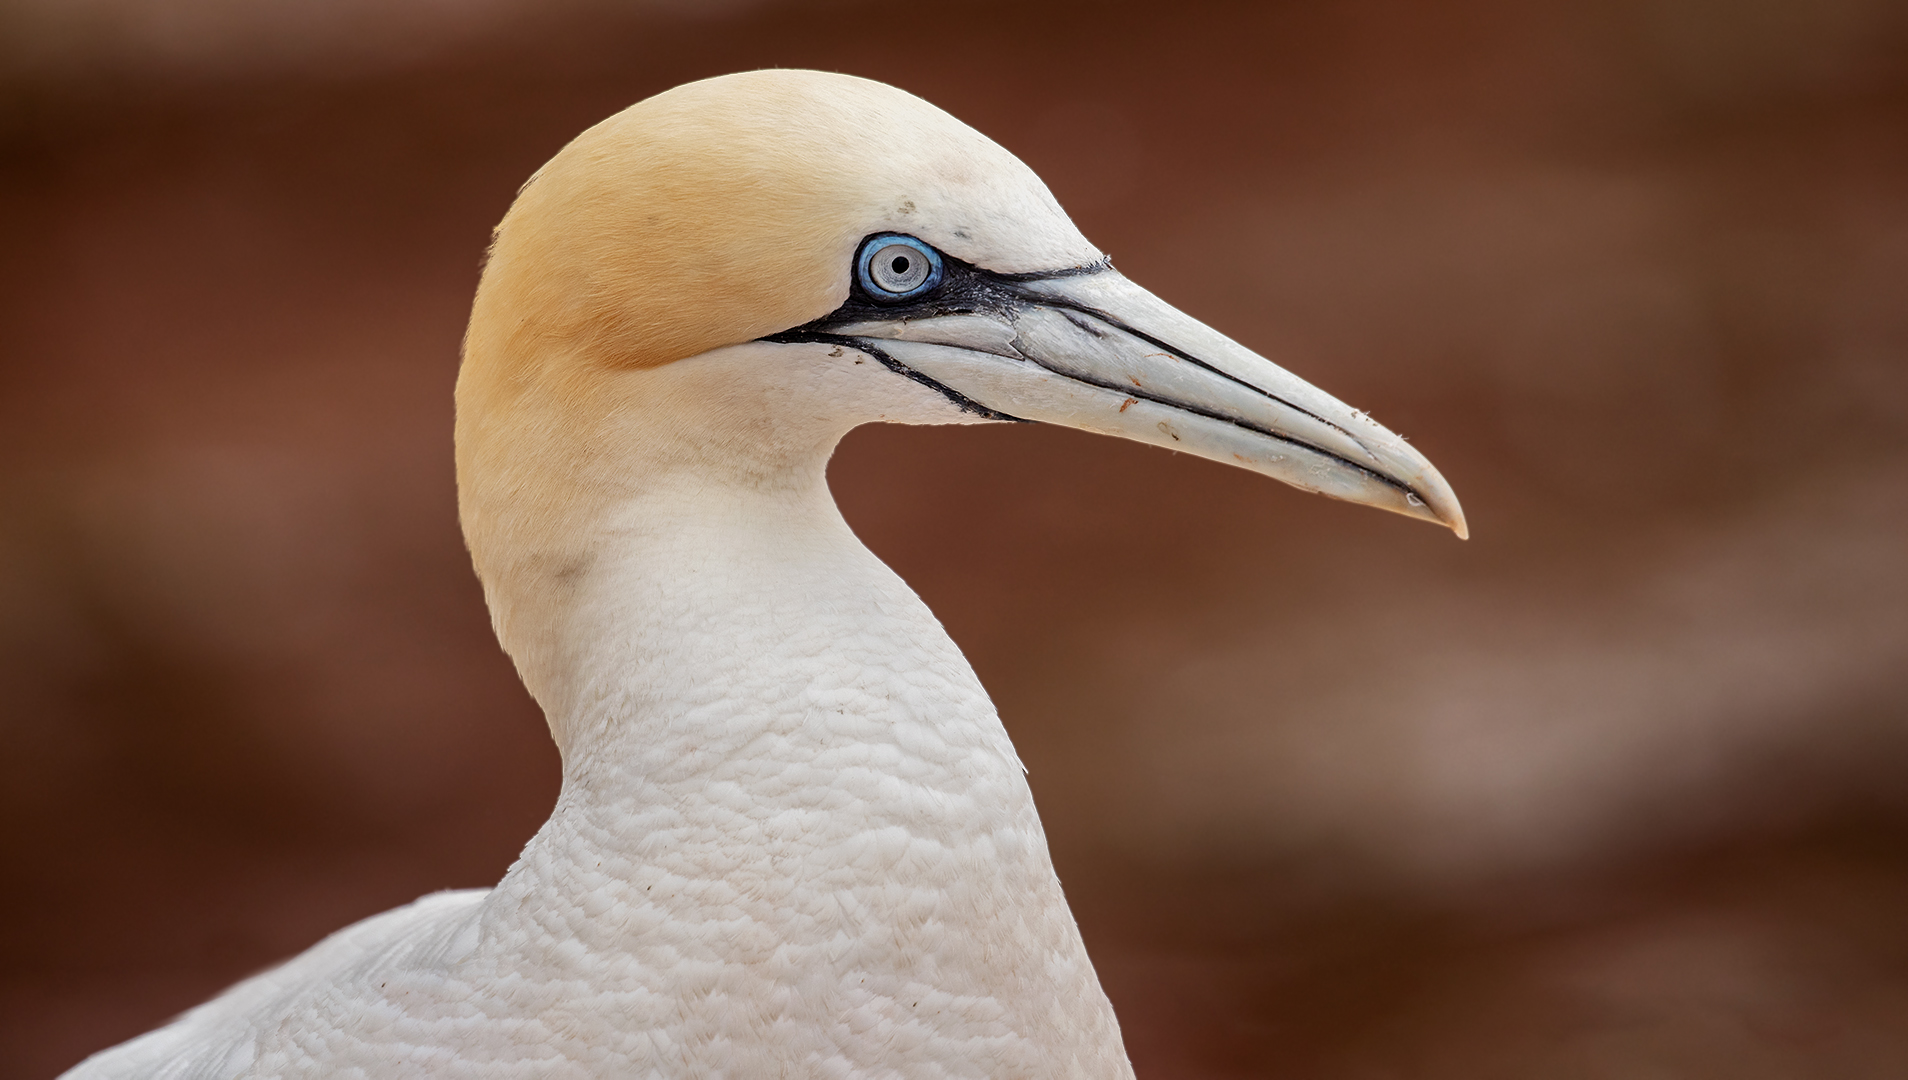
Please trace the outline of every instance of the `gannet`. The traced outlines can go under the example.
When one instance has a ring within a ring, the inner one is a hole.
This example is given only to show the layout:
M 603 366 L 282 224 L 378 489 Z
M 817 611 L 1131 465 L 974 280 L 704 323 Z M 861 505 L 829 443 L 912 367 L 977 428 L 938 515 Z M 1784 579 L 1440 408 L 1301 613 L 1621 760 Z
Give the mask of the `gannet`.
M 1466 530 L 1454 493 L 1424 456 L 1372 420 L 1132 284 L 1081 234 L 1034 172 L 997 144 L 925 101 L 873 80 L 778 69 L 690 82 L 590 127 L 531 177 L 498 227 L 475 299 L 455 395 L 459 514 L 498 637 L 543 711 L 562 757 L 562 790 L 553 812 L 495 888 L 438 893 L 353 925 L 156 1030 L 84 1061 L 68 1077 L 274 1076 L 1032 1078 L 1132 1076 L 1121 1038 L 1056 876 L 1022 766 L 985 690 L 925 604 L 853 536 L 830 495 L 824 469 L 838 440 L 862 423 L 1048 422 L 1119 436 L 1236 465 L 1318 492 Z

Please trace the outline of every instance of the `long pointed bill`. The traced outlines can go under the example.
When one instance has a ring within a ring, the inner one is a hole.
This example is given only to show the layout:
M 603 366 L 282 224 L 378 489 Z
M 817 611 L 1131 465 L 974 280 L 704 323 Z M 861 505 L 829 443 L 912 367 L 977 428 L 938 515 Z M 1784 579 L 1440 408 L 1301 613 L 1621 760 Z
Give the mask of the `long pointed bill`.
M 1308 491 L 1444 524 L 1464 538 L 1468 530 L 1456 496 L 1434 466 L 1401 438 L 1345 404 L 1172 307 L 1107 267 L 1094 270 L 1030 278 L 999 278 L 963 310 L 907 313 L 844 312 L 826 328 L 831 338 L 851 340 L 888 363 L 989 411 L 1137 440 L 1257 471 Z

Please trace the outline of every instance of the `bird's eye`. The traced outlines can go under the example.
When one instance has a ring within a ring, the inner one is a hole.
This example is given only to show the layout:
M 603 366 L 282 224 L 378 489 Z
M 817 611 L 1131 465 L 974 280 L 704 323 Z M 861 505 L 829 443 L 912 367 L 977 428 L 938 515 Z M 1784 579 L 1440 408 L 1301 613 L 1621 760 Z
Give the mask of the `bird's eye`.
M 908 299 L 922 294 L 939 284 L 942 276 L 942 258 L 932 247 L 912 237 L 898 234 L 883 234 L 872 237 L 864 243 L 857 261 L 858 278 L 863 290 L 876 300 L 887 302 Z

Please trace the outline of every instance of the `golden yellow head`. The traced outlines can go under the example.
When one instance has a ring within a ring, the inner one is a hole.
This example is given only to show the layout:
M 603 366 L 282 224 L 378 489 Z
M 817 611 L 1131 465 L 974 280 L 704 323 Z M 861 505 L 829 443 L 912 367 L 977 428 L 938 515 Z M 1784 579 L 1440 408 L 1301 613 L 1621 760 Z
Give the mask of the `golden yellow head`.
M 658 365 L 809 322 L 837 308 L 850 293 L 850 258 L 861 238 L 881 230 L 919 235 L 956 256 L 997 271 L 1031 271 L 1083 265 L 1099 258 L 1033 172 L 997 144 L 925 101 L 878 82 L 811 71 L 769 69 L 690 83 L 645 100 L 584 132 L 534 175 L 500 225 L 476 300 L 468 343 L 471 363 L 536 364 L 560 356 L 635 367 Z

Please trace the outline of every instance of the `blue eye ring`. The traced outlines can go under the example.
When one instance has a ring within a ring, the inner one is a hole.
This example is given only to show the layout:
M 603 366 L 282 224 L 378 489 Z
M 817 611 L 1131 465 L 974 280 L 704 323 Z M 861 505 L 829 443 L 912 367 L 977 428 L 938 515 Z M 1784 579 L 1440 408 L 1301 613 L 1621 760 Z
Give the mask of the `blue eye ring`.
M 856 259 L 856 278 L 863 292 L 876 302 L 891 303 L 908 300 L 928 292 L 940 284 L 943 276 L 943 261 L 940 253 L 928 244 L 906 234 L 884 233 L 871 236 L 863 242 Z

